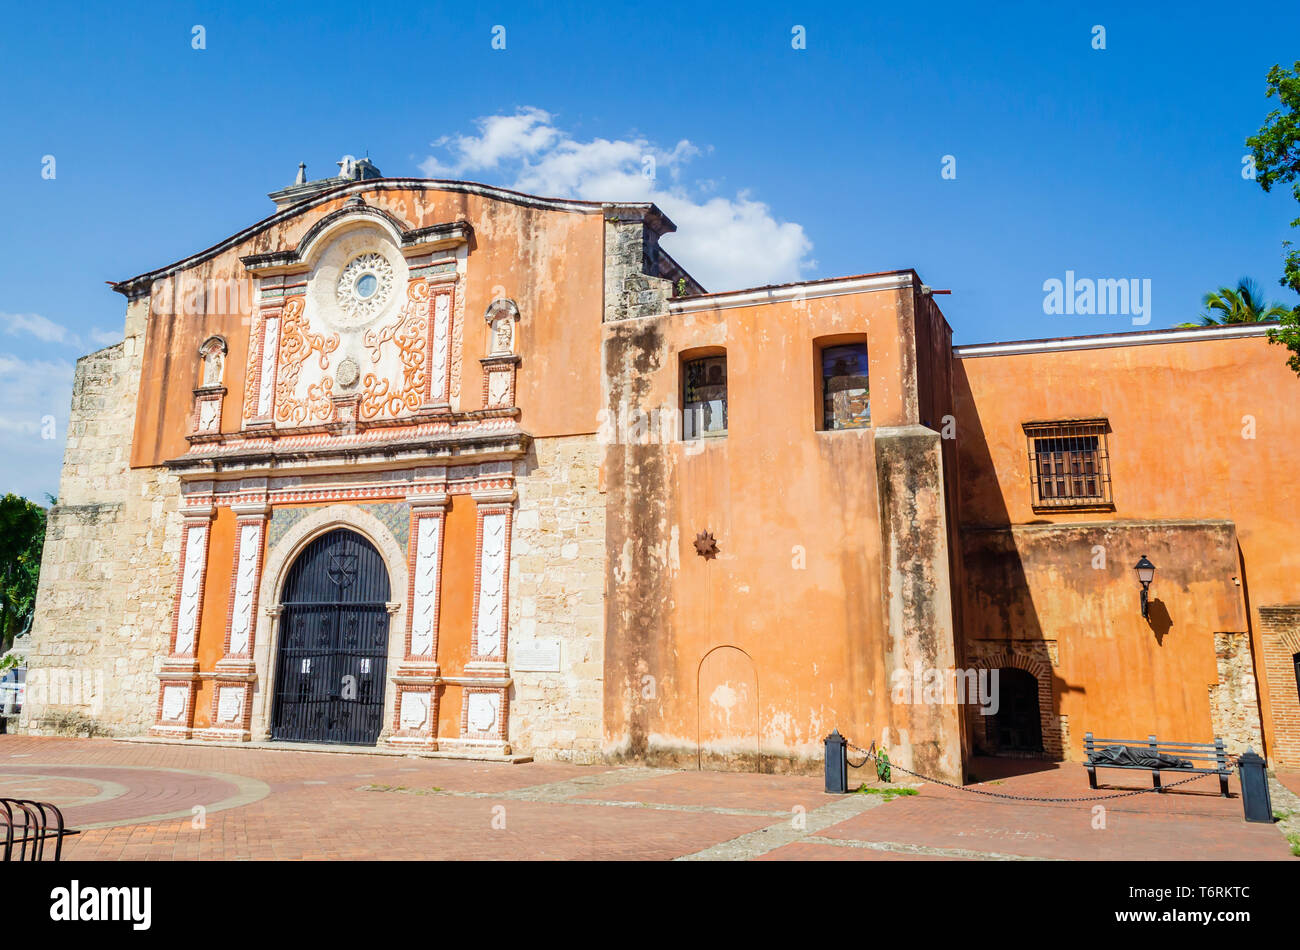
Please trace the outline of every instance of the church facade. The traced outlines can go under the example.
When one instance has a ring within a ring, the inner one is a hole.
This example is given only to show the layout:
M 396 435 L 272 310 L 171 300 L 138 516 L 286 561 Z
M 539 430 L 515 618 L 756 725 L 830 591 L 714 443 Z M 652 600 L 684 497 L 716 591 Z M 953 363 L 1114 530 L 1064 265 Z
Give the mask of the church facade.
M 911 270 L 709 294 L 659 244 L 675 226 L 653 205 L 540 198 L 467 182 L 384 178 L 365 161 L 340 176 L 274 192 L 275 214 L 206 250 L 113 286 L 127 299 L 124 341 L 79 361 L 61 489 L 50 519 L 32 639 L 24 729 L 228 742 L 341 743 L 493 759 L 622 760 L 755 771 L 816 768 L 830 730 L 887 746 L 898 763 L 952 780 L 975 753 L 1079 757 L 1084 734 L 1249 744 L 1279 762 L 1300 763 L 1300 488 L 1300 383 L 1258 327 L 1137 333 L 958 348 L 931 292 Z M 1133 564 L 1145 555 L 1157 566 L 1149 607 L 1140 612 Z

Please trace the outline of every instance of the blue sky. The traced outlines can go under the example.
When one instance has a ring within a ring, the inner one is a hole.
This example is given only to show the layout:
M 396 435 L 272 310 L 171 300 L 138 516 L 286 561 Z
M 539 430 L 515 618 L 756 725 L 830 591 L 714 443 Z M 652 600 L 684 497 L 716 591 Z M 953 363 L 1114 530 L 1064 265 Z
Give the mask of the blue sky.
M 1270 65 L 1300 59 L 1300 7 L 1253 15 L 1240 6 L 1192 3 L 1147 10 L 1124 4 L 898 5 L 696 4 L 364 4 L 319 2 L 237 6 L 182 3 L 93 7 L 44 3 L 11 6 L 0 30 L 0 88 L 5 89 L 0 170 L 8 182 L 0 246 L 0 488 L 37 498 L 56 489 L 75 358 L 120 338 L 124 301 L 105 286 L 208 246 L 273 210 L 264 194 L 291 181 L 301 160 L 312 178 L 333 174 L 340 155 L 369 153 L 387 176 L 437 174 L 594 198 L 660 200 L 682 229 L 665 245 L 710 288 L 910 267 L 953 295 L 940 299 L 958 343 L 1131 330 L 1130 316 L 1045 315 L 1043 281 L 1066 276 L 1151 280 L 1151 328 L 1194 319 L 1204 291 L 1249 275 L 1278 301 L 1296 299 L 1276 284 L 1288 222 L 1300 212 L 1286 190 L 1267 195 L 1240 175 L 1244 143 L 1268 113 L 1264 77 Z M 55 416 L 56 439 L 40 439 L 41 418 Z M 1106 29 L 1106 50 L 1092 49 L 1094 24 Z M 945 154 L 956 158 L 956 178 L 940 176 Z M 192 49 L 193 26 L 204 26 L 206 49 Z M 791 48 L 794 26 L 805 27 L 806 49 Z M 55 156 L 55 179 L 41 177 L 46 155 Z M 505 27 L 505 50 L 492 48 L 497 25 Z M 654 180 L 641 174 L 646 155 L 654 158 Z

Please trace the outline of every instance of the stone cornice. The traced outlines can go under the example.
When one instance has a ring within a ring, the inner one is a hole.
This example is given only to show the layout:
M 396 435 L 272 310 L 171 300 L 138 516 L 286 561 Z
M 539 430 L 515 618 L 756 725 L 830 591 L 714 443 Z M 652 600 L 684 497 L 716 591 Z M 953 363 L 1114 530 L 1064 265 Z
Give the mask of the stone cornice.
M 167 469 L 184 476 L 238 473 L 244 476 L 278 474 L 293 470 L 321 472 L 335 468 L 354 469 L 358 466 L 385 466 L 415 461 L 425 465 L 464 465 L 478 462 L 522 458 L 526 453 L 532 437 L 508 419 L 506 427 L 461 431 L 454 426 L 431 432 L 427 427 L 416 427 L 400 434 L 371 438 L 356 436 L 296 436 L 229 438 L 220 444 L 206 443 L 195 446 L 188 454 L 165 461 Z

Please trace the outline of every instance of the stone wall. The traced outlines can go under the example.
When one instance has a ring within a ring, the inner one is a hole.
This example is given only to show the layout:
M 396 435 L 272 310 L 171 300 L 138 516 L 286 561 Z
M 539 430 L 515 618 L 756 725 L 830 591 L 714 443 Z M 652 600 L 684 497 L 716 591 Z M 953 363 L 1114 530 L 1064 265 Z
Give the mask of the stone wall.
M 50 512 L 28 662 L 29 684 L 21 728 L 25 732 L 140 734 L 152 723 L 157 687 L 155 660 L 166 652 L 179 543 L 179 525 L 173 516 L 179 494 L 175 478 L 162 469 L 129 469 L 129 462 L 148 301 L 129 306 L 125 340 L 79 360 L 75 373 L 71 413 L 57 505 Z
M 517 507 L 511 548 L 509 654 L 514 686 L 510 701 L 510 741 L 514 751 L 536 757 L 584 763 L 599 761 L 602 730 L 604 629 L 603 608 L 605 537 L 605 500 L 598 481 L 602 450 L 595 435 L 534 440 L 527 457 L 516 464 Z M 528 663 L 558 645 L 558 671 L 520 670 L 520 665 L 546 666 L 548 662 Z
M 1242 632 L 1215 632 L 1214 637 L 1218 681 L 1209 687 L 1211 717 L 1215 735 L 1224 739 L 1227 752 L 1238 755 L 1250 748 L 1258 751 L 1262 746 L 1262 738 L 1257 687 L 1249 634 Z

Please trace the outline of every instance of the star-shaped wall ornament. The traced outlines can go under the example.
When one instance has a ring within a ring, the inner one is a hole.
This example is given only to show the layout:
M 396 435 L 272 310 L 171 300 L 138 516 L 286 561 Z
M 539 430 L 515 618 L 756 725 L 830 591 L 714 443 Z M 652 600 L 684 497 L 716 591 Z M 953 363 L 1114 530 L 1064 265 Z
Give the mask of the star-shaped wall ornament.
M 712 533 L 707 530 L 698 534 L 694 540 L 694 544 L 697 554 L 707 560 L 715 558 L 718 553 L 718 545 L 716 540 Z

